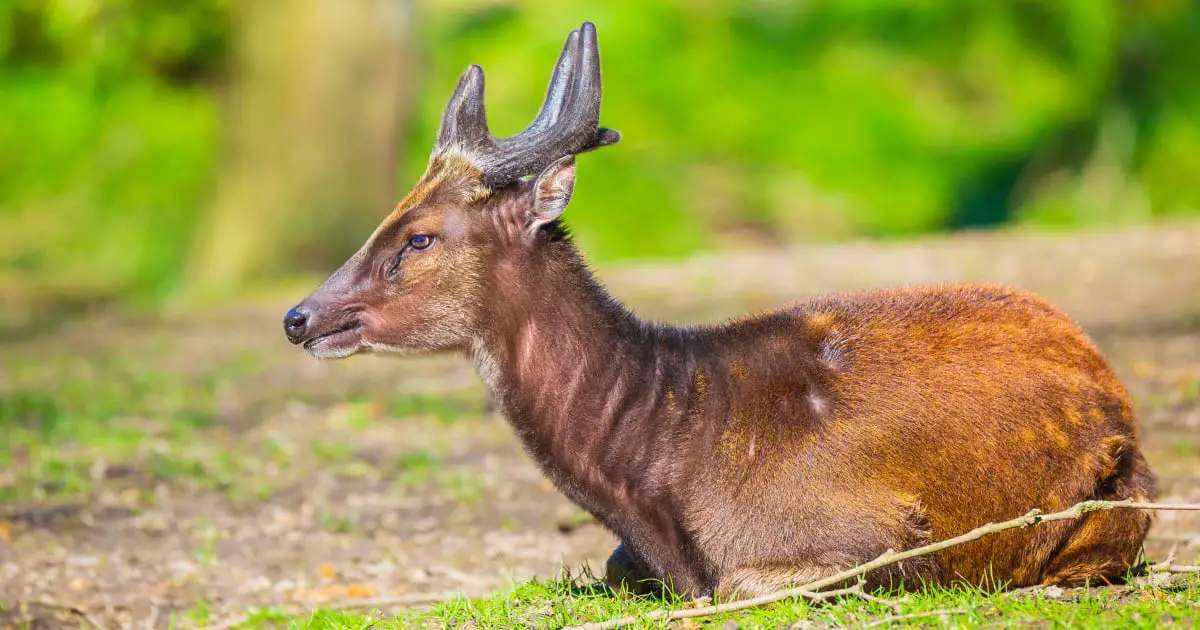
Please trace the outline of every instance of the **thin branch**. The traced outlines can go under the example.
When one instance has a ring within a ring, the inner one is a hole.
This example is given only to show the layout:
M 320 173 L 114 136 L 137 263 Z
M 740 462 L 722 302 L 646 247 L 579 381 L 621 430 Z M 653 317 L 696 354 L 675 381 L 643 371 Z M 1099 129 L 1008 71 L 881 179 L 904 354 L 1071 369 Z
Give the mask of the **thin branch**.
M 1156 569 L 1160 571 L 1172 573 L 1191 573 L 1196 572 L 1200 573 L 1200 565 L 1172 565 L 1161 566 Z
M 1200 511 L 1200 504 L 1166 504 L 1128 500 L 1114 501 L 1091 500 L 1082 502 L 1059 512 L 1044 514 L 1035 508 L 1023 516 L 1006 521 L 986 524 L 961 535 L 935 543 L 902 552 L 889 550 L 877 558 L 859 566 L 806 584 L 748 599 L 698 608 L 672 611 L 660 609 L 641 616 L 632 616 L 574 626 L 569 630 L 603 630 L 663 619 L 679 619 L 706 616 L 758 607 L 791 598 L 799 597 L 862 575 L 879 568 L 976 540 L 985 536 L 1010 529 L 1021 528 L 1057 521 L 1078 519 L 1091 512 L 1124 509 L 1172 511 Z
M 890 608 L 897 613 L 901 610 L 902 606 L 899 602 L 877 597 L 866 592 L 860 587 L 858 591 L 855 594 L 858 598 Z
M 48 608 L 52 608 L 65 611 L 78 617 L 89 625 L 98 630 L 107 630 L 105 626 L 94 619 L 85 609 L 78 605 L 59 603 L 51 600 L 39 599 L 31 603 Z
M 846 588 L 819 592 L 805 591 L 799 595 L 814 602 L 818 602 L 839 597 L 850 595 L 859 595 L 863 592 L 859 585 Z

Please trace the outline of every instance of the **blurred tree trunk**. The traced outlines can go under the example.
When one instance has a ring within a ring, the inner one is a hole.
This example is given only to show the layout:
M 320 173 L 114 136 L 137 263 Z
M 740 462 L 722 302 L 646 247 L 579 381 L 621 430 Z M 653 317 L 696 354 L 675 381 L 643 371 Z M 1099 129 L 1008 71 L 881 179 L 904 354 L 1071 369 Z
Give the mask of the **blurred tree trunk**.
M 223 125 L 225 137 L 211 205 L 201 222 L 190 271 L 195 288 L 221 291 L 262 276 L 320 267 L 328 270 L 359 245 L 395 202 L 398 143 L 409 114 L 416 68 L 412 0 L 257 0 L 233 3 L 236 33 L 230 86 Z

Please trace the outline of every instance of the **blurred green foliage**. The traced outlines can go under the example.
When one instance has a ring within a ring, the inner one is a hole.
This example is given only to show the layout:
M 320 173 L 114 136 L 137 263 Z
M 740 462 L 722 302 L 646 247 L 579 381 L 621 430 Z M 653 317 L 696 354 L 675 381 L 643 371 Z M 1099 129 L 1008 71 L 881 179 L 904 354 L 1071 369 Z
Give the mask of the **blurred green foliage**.
M 217 151 L 218 131 L 214 90 L 227 56 L 230 25 L 225 0 L 112 0 L 100 1 L 14 0 L 0 6 L 0 130 L 0 274 L 29 274 L 38 282 L 90 293 L 127 291 L 136 296 L 158 296 L 168 290 L 188 254 L 190 232 L 202 207 Z
M 1200 77 L 1192 66 L 1200 57 L 1200 6 L 1190 0 L 842 0 L 838 2 L 633 0 L 598 2 L 456 0 L 422 3 L 417 13 L 423 81 L 408 95 L 417 105 L 398 174 L 398 196 L 422 171 L 442 108 L 460 70 L 476 62 L 487 68 L 489 114 L 496 134 L 516 133 L 533 116 L 564 34 L 585 18 L 598 23 L 606 75 L 603 123 L 623 132 L 623 144 L 584 157 L 569 221 L 591 256 L 602 259 L 680 255 L 707 248 L 857 236 L 884 236 L 1013 223 L 1077 225 L 1131 221 L 1200 210 Z M 227 72 L 232 25 L 229 0 L 14 0 L 0 7 L 0 272 L 151 297 L 177 288 L 212 181 L 221 128 L 216 104 Z

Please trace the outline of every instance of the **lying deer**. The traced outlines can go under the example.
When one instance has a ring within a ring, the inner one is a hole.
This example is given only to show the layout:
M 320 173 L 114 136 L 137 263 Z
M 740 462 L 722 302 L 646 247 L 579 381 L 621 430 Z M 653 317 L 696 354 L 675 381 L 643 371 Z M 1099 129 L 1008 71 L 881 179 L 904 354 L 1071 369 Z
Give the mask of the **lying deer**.
M 871 560 L 888 549 L 904 550 L 1037 508 L 1056 511 L 1085 499 L 1154 500 L 1155 481 L 1139 448 L 1129 396 L 1098 350 L 1067 316 L 1033 294 L 998 286 L 957 285 L 877 291 L 811 299 L 777 311 L 714 326 L 683 328 L 640 320 L 599 285 L 560 220 L 571 198 L 576 172 L 575 155 L 618 142 L 619 133 L 599 126 L 601 80 L 596 30 L 589 22 L 569 36 L 552 76 L 544 105 L 528 129 L 510 138 L 493 138 L 485 118 L 483 69 L 473 65 L 462 75 L 444 114 L 426 174 L 352 258 L 284 318 L 287 338 L 320 359 L 363 353 L 459 352 L 468 355 L 529 454 L 562 492 L 616 534 L 621 542 L 607 563 L 608 583 L 644 591 L 648 583 L 670 584 L 678 594 L 748 596 L 804 582 Z M 1117 578 L 1136 561 L 1151 518 L 1137 511 L 1091 512 L 1081 520 L 1011 531 L 875 572 L 871 584 L 986 583 L 1020 586 Z

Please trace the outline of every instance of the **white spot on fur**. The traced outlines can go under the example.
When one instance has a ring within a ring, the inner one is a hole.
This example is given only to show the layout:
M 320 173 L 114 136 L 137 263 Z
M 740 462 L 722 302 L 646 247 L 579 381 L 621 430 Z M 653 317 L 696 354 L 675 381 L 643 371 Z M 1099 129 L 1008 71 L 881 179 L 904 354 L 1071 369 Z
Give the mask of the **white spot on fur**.
M 810 392 L 808 395 L 808 402 L 817 415 L 822 415 L 825 411 L 827 407 L 827 402 L 820 395 L 815 392 Z
M 751 435 L 750 443 L 748 449 L 748 458 L 754 458 L 756 451 L 756 437 Z
M 846 368 L 846 354 L 848 345 L 850 341 L 843 332 L 835 328 L 830 330 L 827 334 L 820 348 L 820 360 L 827 368 L 833 371 L 840 371 Z

